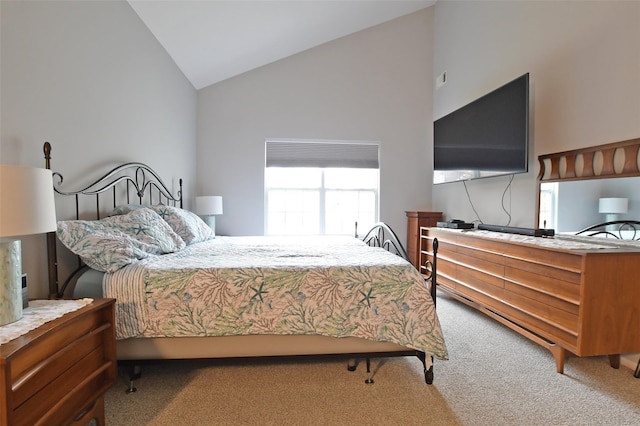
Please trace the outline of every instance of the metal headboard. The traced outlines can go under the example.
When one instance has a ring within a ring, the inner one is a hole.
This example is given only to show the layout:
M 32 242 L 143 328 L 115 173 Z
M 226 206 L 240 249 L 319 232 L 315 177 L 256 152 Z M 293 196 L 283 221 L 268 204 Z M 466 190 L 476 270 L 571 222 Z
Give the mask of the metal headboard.
M 53 171 L 55 193 L 65 196 L 73 196 L 75 200 L 75 218 L 80 220 L 80 197 L 94 197 L 95 203 L 95 212 L 90 219 L 100 220 L 103 207 L 111 207 L 111 209 L 123 204 L 166 204 L 183 208 L 183 181 L 179 178 L 179 188 L 175 196 L 155 171 L 144 163 L 130 162 L 115 167 L 102 176 L 81 189 L 72 191 L 64 191 L 60 188 L 64 180 L 62 174 Z M 49 270 L 49 298 L 62 298 L 67 285 L 81 272 L 87 268 L 78 256 L 78 267 L 64 282 L 61 288 L 59 284 L 56 239 L 56 232 L 47 233 L 48 266 Z M 45 142 L 43 148 L 46 168 L 51 170 L 51 146 L 50 142 Z M 109 192 L 113 193 L 108 206 L 102 206 L 100 196 Z

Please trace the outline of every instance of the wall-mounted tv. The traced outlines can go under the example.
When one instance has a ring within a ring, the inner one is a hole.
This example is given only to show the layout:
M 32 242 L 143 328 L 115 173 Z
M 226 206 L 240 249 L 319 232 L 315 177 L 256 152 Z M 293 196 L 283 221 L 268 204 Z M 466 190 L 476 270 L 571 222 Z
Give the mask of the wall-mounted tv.
M 528 171 L 529 129 L 529 74 L 527 73 L 434 122 L 434 184 L 488 177 L 507 174 L 524 173 Z

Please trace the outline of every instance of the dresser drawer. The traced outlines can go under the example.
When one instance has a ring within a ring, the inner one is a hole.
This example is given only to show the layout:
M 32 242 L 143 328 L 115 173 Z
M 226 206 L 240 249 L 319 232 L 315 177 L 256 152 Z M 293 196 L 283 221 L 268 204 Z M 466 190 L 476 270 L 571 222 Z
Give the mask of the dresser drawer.
M 626 246 L 606 247 L 589 239 L 541 238 L 496 233 L 459 231 L 437 228 L 421 229 L 423 256 L 430 256 L 434 237 L 439 241 L 437 283 L 442 290 L 501 322 L 510 328 L 551 350 L 556 360 L 556 370 L 562 373 L 566 352 L 581 356 L 614 355 L 640 351 L 640 287 L 636 276 L 640 262 L 640 250 Z

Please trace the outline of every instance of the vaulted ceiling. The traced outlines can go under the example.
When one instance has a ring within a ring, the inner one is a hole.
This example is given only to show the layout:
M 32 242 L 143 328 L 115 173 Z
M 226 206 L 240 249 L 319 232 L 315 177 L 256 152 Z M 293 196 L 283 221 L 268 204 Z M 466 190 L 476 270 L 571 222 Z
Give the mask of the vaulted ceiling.
M 330 41 L 433 5 L 436 0 L 258 0 L 236 0 L 232 1 L 212 0 L 128 0 L 130 5 L 158 40 L 196 89 L 202 88 L 278 60 Z

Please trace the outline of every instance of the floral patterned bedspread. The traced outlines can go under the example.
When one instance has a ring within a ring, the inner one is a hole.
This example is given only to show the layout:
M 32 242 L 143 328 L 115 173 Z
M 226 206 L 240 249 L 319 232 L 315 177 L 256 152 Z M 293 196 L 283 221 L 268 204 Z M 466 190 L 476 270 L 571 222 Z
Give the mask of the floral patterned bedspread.
M 357 239 L 348 237 L 219 237 L 189 246 L 177 253 L 151 257 L 106 275 L 103 284 L 105 297 L 116 298 L 117 338 L 177 336 L 209 336 L 263 334 L 313 334 L 337 337 L 353 336 L 376 341 L 390 341 L 447 360 L 448 354 L 433 301 L 421 275 L 405 260 L 380 248 L 369 247 Z

